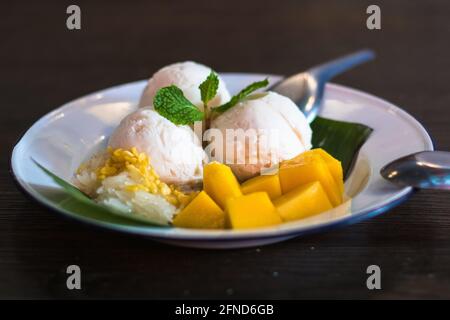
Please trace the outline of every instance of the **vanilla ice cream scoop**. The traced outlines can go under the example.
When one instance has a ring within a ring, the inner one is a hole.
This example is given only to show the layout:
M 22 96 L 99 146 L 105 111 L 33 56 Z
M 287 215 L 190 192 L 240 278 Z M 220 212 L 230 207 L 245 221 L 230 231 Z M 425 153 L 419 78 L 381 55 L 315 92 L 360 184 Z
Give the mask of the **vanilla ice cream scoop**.
M 160 115 L 155 111 L 149 108 L 140 108 L 123 119 L 112 135 L 109 140 L 109 146 L 114 149 L 118 148 L 129 149 L 135 147 L 140 152 L 146 153 L 150 158 L 151 164 L 158 175 L 163 182 L 176 185 L 195 183 L 201 181 L 203 170 L 203 164 L 207 162 L 207 158 L 206 154 L 202 148 L 201 143 L 197 137 L 189 126 L 178 126 Z
M 229 165 L 238 179 L 242 181 L 259 174 L 262 169 L 271 167 L 283 160 L 289 159 L 311 148 L 312 131 L 304 115 L 290 99 L 274 92 L 256 93 L 212 120 L 210 129 L 207 133 L 207 138 L 213 141 L 212 145 L 222 140 L 224 144 L 222 148 L 216 145 L 210 149 L 214 159 Z M 217 138 L 218 134 L 222 138 Z
M 159 89 L 166 86 L 175 85 L 182 90 L 186 98 L 203 111 L 203 105 L 200 94 L 199 85 L 207 78 L 211 71 L 212 68 L 190 61 L 172 64 L 164 67 L 158 71 L 151 77 L 146 86 L 140 99 L 139 107 L 153 106 L 153 99 Z M 219 76 L 219 85 L 216 96 L 208 103 L 208 107 L 218 106 L 229 101 L 230 95 L 223 80 Z

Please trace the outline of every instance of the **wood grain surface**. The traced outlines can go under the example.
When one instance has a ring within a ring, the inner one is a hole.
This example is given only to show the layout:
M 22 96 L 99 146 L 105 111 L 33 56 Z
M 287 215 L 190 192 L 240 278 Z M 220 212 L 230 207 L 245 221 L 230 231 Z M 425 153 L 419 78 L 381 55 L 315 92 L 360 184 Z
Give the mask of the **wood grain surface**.
M 423 123 L 433 138 L 437 149 L 449 151 L 450 81 L 450 2 L 443 0 L 417 1 L 376 1 L 382 12 L 382 30 L 371 31 L 366 28 L 366 8 L 371 2 L 362 0 L 340 1 L 76 1 L 82 11 L 82 30 L 70 31 L 65 27 L 67 1 L 16 2 L 2 5 L 0 24 L 0 90 L 1 94 L 0 143 L 0 298 L 281 298 L 292 299 L 309 298 L 372 299 L 395 298 L 450 298 L 450 200 L 447 192 L 419 191 L 402 205 L 379 217 L 345 228 L 264 247 L 226 251 L 197 250 L 173 247 L 141 238 L 109 232 L 64 219 L 57 214 L 39 206 L 17 190 L 8 171 L 11 148 L 26 129 L 41 116 L 64 103 L 85 94 L 117 84 L 147 78 L 160 67 L 172 62 L 190 59 L 202 62 L 220 71 L 254 72 L 288 74 L 366 46 L 377 51 L 377 60 L 339 77 L 333 81 L 377 95 L 400 106 Z M 66 290 L 66 266 L 77 263 L 82 268 L 82 291 Z M 372 264 L 380 265 L 382 273 L 382 289 L 371 291 L 366 288 L 366 267 Z

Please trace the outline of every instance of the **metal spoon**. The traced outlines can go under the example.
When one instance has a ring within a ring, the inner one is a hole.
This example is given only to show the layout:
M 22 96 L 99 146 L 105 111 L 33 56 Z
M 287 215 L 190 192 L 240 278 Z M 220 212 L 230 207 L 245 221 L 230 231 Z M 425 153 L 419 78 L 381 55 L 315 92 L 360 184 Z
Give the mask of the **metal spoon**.
M 322 102 L 324 91 L 325 83 L 335 76 L 356 66 L 370 60 L 374 59 L 375 55 L 373 51 L 369 50 L 362 50 L 314 67 L 304 72 L 288 77 L 273 85 L 269 90 L 274 91 L 288 97 L 293 100 L 304 114 L 309 122 L 312 122 L 319 112 Z
M 385 166 L 380 170 L 380 174 L 386 179 L 400 186 L 411 186 L 423 189 L 433 189 L 450 190 L 450 152 L 438 151 L 424 151 L 405 156 L 393 161 Z

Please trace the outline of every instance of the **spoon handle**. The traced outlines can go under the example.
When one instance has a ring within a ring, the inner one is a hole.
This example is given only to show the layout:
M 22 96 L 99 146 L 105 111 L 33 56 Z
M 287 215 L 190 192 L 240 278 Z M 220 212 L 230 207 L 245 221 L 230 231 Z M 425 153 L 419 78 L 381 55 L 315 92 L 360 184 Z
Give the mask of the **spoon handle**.
M 309 72 L 315 76 L 318 81 L 323 83 L 329 80 L 335 76 L 352 68 L 358 65 L 371 60 L 375 58 L 375 52 L 367 49 L 365 50 L 358 51 L 352 54 L 346 55 L 342 57 L 331 61 L 324 64 L 319 65 L 310 69 Z

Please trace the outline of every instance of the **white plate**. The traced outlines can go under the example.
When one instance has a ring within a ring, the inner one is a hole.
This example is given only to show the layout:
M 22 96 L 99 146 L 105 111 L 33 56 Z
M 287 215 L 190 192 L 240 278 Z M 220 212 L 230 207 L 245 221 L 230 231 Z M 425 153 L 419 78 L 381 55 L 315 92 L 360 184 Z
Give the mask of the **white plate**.
M 86 223 L 118 231 L 146 236 L 156 240 L 182 246 L 210 248 L 232 248 L 263 245 L 360 221 L 372 217 L 389 209 L 403 201 L 412 192 L 412 188 L 400 188 L 390 184 L 381 178 L 379 171 L 382 166 L 391 161 L 406 154 L 424 150 L 433 150 L 432 141 L 423 127 L 411 116 L 399 108 L 383 100 L 365 93 L 334 84 L 327 84 L 324 107 L 321 115 L 328 118 L 362 123 L 375 130 L 361 149 L 355 167 L 346 183 L 346 190 L 353 197 L 352 201 L 332 210 L 311 218 L 283 224 L 277 227 L 264 228 L 245 231 L 226 230 L 220 231 L 208 231 L 174 228 L 161 228 L 130 223 L 111 222 L 100 217 L 88 216 L 82 212 L 61 208 L 56 204 L 64 198 L 58 187 L 32 163 L 31 157 L 61 177 L 70 180 L 74 171 L 80 163 L 95 151 L 103 147 L 110 134 L 124 116 L 135 109 L 142 90 L 146 82 L 138 81 L 97 92 L 65 104 L 40 119 L 27 131 L 13 150 L 11 161 L 12 173 L 20 187 L 39 202 L 65 215 Z M 258 74 L 228 74 L 222 75 L 232 94 L 252 81 L 260 80 L 268 75 Z M 277 76 L 269 76 L 271 83 L 281 79 Z

